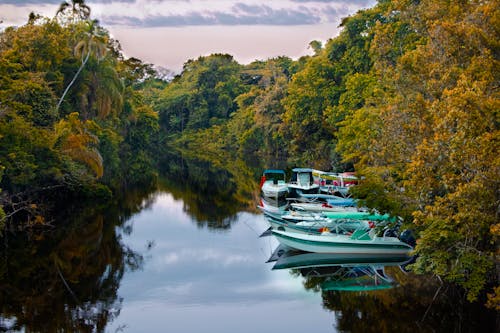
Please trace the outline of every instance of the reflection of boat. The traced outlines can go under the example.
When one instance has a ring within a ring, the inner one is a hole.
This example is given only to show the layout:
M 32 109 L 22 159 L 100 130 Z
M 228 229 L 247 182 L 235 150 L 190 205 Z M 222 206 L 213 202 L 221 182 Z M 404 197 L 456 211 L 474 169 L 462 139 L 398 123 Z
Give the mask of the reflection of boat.
M 384 266 L 381 267 L 369 265 L 371 266 L 357 267 L 343 267 L 343 269 L 337 271 L 336 274 L 328 276 L 320 285 L 321 289 L 324 291 L 370 291 L 388 289 L 394 287 L 393 279 L 385 274 Z
M 375 229 L 363 230 L 359 229 L 354 231 L 351 235 L 342 234 L 324 233 L 317 235 L 282 231 L 273 229 L 272 234 L 277 238 L 280 243 L 293 248 L 307 252 L 348 254 L 349 253 L 364 253 L 376 255 L 381 254 L 393 254 L 402 255 L 407 254 L 412 250 L 411 246 L 401 241 L 397 237 L 386 236 L 380 237 L 375 235 Z
M 270 169 L 266 169 L 263 173 L 261 180 L 261 189 L 262 193 L 265 197 L 277 199 L 285 197 L 288 193 L 288 185 L 285 180 L 286 176 L 284 170 Z
M 371 291 L 392 288 L 395 284 L 392 278 L 385 273 L 385 267 L 390 266 L 401 266 L 409 262 L 410 257 L 402 255 L 381 255 L 359 254 L 317 253 L 304 252 L 293 250 L 280 244 L 275 250 L 268 261 L 276 261 L 272 270 L 287 269 L 293 269 L 299 272 L 304 277 L 311 280 L 324 291 Z
M 393 266 L 397 266 L 402 265 L 408 261 L 410 257 L 403 255 L 386 255 L 382 254 L 378 255 L 366 254 L 350 254 L 328 253 L 318 253 L 291 251 L 284 247 L 278 248 L 273 255 L 277 256 L 276 262 L 272 269 L 286 269 L 312 267 L 318 267 L 338 265 L 363 266 L 370 265 Z

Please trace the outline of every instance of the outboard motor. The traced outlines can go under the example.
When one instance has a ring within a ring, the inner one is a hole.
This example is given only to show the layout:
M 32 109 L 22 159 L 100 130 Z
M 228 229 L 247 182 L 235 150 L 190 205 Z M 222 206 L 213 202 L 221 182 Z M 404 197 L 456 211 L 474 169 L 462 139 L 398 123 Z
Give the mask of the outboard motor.
M 401 233 L 399 238 L 400 238 L 401 241 L 413 247 L 413 249 L 416 245 L 416 240 L 413 233 L 410 229 L 406 229 Z

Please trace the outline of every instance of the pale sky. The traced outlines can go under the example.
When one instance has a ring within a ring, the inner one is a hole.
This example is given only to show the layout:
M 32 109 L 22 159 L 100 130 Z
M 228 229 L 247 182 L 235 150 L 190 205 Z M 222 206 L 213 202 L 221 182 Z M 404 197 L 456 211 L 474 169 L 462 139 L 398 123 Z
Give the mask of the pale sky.
M 178 73 L 187 60 L 214 53 L 229 53 L 239 62 L 245 64 L 255 60 L 264 60 L 278 56 L 288 56 L 294 59 L 312 52 L 308 47 L 309 42 L 313 40 L 325 41 L 336 36 L 339 31 L 338 27 L 342 18 L 354 14 L 360 9 L 373 6 L 377 0 L 202 0 L 86 0 L 91 9 L 91 17 L 99 20 L 102 25 L 109 30 L 112 36 L 120 41 L 125 56 L 138 58 L 143 61 L 167 68 Z M 62 0 L 0 0 L 0 29 L 8 26 L 25 24 L 31 11 L 49 17 L 54 16 Z

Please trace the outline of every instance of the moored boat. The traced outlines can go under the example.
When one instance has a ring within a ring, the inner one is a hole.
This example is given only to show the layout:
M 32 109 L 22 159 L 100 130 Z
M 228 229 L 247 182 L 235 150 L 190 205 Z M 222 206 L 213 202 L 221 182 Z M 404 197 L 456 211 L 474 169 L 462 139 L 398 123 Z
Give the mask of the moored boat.
M 362 229 L 366 230 L 375 227 L 375 223 L 371 221 L 359 220 L 337 219 L 338 220 L 330 219 L 321 219 L 305 221 L 298 220 L 296 221 L 284 219 L 276 214 L 265 213 L 267 219 L 273 231 L 276 230 L 299 233 L 310 234 L 320 234 L 327 231 L 334 233 L 351 233 L 358 229 Z
M 290 182 L 289 181 L 288 186 L 290 193 L 290 197 L 299 197 L 305 194 L 319 194 L 319 184 L 314 183 L 314 179 L 312 173 L 312 169 L 308 168 L 293 168 L 292 171 L 292 176 Z
M 289 191 L 288 189 L 288 185 L 286 182 L 286 175 L 283 170 L 275 169 L 268 169 L 263 172 L 263 176 L 261 178 L 261 189 L 263 196 L 277 200 L 278 200 L 287 196 Z
M 357 211 L 337 211 L 335 212 L 324 212 L 321 214 L 325 217 L 333 219 L 356 219 L 376 221 L 387 221 L 394 222 L 398 219 L 387 214 L 380 214 L 367 212 Z
M 347 172 L 339 173 L 327 172 L 313 169 L 313 175 L 315 182 L 320 185 L 320 191 L 324 193 L 331 194 L 338 194 L 344 197 L 349 197 L 349 189 L 353 186 L 358 184 L 358 179 L 353 172 Z
M 257 207 L 265 214 L 267 215 L 271 215 L 276 217 L 280 217 L 288 212 L 289 205 L 288 201 L 284 199 L 280 199 L 276 200 L 271 198 L 261 197 L 260 201 Z
M 400 255 L 407 254 L 413 250 L 411 246 L 401 241 L 396 237 L 385 236 L 381 237 L 375 235 L 375 229 L 364 230 L 360 229 L 355 230 L 351 235 L 343 234 L 335 234 L 328 232 L 317 235 L 282 231 L 273 229 L 272 233 L 278 240 L 282 244 L 295 249 L 308 252 L 325 253 L 351 253 L 390 254 Z
M 298 211 L 317 212 L 333 212 L 356 211 L 361 210 L 356 207 L 348 206 L 341 206 L 328 204 L 327 202 L 319 202 L 315 203 L 311 202 L 296 202 L 291 204 L 292 208 Z
M 309 203 L 316 203 L 321 202 L 321 203 L 325 202 L 330 205 L 335 206 L 353 207 L 357 205 L 357 200 L 352 198 L 348 198 L 340 197 L 334 194 L 328 194 L 317 192 L 310 193 L 306 193 L 300 189 L 296 189 L 291 193 L 294 193 L 294 198 L 299 201 Z

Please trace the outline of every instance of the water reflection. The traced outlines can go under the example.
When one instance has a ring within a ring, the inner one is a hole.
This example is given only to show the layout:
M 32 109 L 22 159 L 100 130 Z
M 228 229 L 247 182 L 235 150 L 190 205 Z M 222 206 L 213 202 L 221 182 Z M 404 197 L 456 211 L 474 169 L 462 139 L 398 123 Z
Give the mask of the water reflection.
M 431 276 L 417 276 L 408 272 L 404 267 L 411 262 L 411 258 L 403 257 L 355 255 L 344 255 L 300 252 L 279 245 L 267 261 L 274 262 L 273 270 L 288 269 L 292 277 L 302 279 L 303 289 L 321 294 L 323 306 L 333 312 L 337 331 L 342 332 L 487 332 L 498 331 L 498 320 L 494 311 L 486 310 L 480 301 L 476 303 L 470 303 L 466 300 L 462 291 Z
M 358 254 L 314 253 L 297 251 L 281 245 L 276 248 L 268 261 L 276 261 L 272 270 L 283 269 L 292 269 L 293 275 L 304 277 L 304 286 L 308 289 L 312 289 L 324 291 L 367 291 L 387 289 L 394 287 L 396 284 L 393 278 L 385 273 L 385 268 L 389 266 L 397 266 L 401 268 L 409 262 L 411 258 L 405 256 L 401 256 Z
M 175 198 L 183 201 L 183 209 L 200 227 L 205 226 L 211 229 L 228 229 L 235 220 L 238 212 L 245 211 L 255 211 L 255 199 L 259 192 L 257 180 L 258 169 L 250 167 L 241 161 L 228 161 L 223 165 L 219 163 L 190 159 L 185 159 L 179 154 L 166 154 L 162 160 L 160 174 L 160 188 L 171 193 Z
M 242 162 L 234 161 L 225 166 L 198 161 L 188 161 L 179 156 L 166 156 L 157 185 L 127 190 L 122 197 L 105 204 L 88 203 L 83 207 L 70 207 L 61 218 L 63 226 L 51 231 L 40 230 L 21 235 L 5 234 L 2 240 L 0 267 L 0 330 L 35 332 L 165 332 L 303 332 L 312 330 L 316 332 L 347 331 L 353 332 L 476 331 L 495 332 L 495 316 L 478 304 L 470 304 L 463 298 L 463 294 L 431 277 L 414 276 L 399 269 L 403 258 L 348 258 L 319 256 L 297 253 L 276 257 L 272 263 L 264 264 L 277 242 L 271 237 L 257 238 L 267 227 L 265 217 L 254 212 L 257 201 L 260 170 L 249 168 Z M 345 292 L 356 285 L 360 290 Z
M 124 273 L 128 270 L 134 270 L 141 267 L 143 260 L 142 256 L 132 251 L 122 243 L 115 229 L 117 218 L 110 220 L 109 210 L 106 214 L 91 211 L 82 211 L 71 223 L 52 232 L 34 231 L 30 234 L 16 235 L 5 234 L 3 238 L 2 257 L 0 268 L 0 297 L 1 311 L 0 330 L 6 331 L 17 330 L 33 332 L 100 332 L 119 314 L 122 301 L 117 292 Z
M 253 177 L 252 171 L 240 163 L 234 163 L 231 172 L 203 161 L 184 160 L 180 155 L 166 155 L 158 183 L 125 191 L 111 202 L 89 203 L 63 203 L 68 208 L 60 212 L 58 227 L 53 230 L 34 230 L 26 234 L 4 234 L 1 239 L 2 245 L 0 265 L 0 331 L 21 331 L 44 332 L 64 331 L 71 332 L 101 332 L 116 318 L 122 309 L 123 299 L 118 293 L 124 274 L 144 267 L 144 256 L 149 253 L 152 247 L 161 247 L 161 238 L 156 244 L 152 237 L 133 250 L 122 241 L 122 237 L 133 235 L 135 226 L 131 218 L 139 212 L 152 209 L 162 191 L 169 192 L 183 206 L 182 211 L 199 227 L 228 230 L 233 222 L 237 221 L 239 212 L 254 209 L 253 196 L 257 189 L 257 177 Z M 180 243 L 172 254 L 185 253 L 187 249 Z M 177 212 L 169 213 L 159 218 L 175 219 Z M 214 254 L 199 252 L 198 258 L 209 258 Z
M 125 298 L 120 318 L 111 324 L 110 331 L 117 327 L 126 326 L 125 332 L 257 332 L 282 331 L 284 327 L 289 332 L 306 331 L 312 320 L 327 326 L 331 325 L 332 317 L 322 311 L 316 299 L 303 299 L 301 285 L 290 279 L 286 272 L 280 276 L 270 276 L 268 269 L 262 263 L 269 254 L 273 239 L 258 238 L 258 231 L 265 227 L 266 222 L 263 216 L 245 212 L 238 213 L 236 222 L 222 232 L 209 232 L 193 224 L 191 217 L 182 210 L 183 202 L 174 198 L 171 193 L 158 193 L 152 209 L 143 211 L 132 218 L 134 233 L 123 239 L 134 249 L 141 249 L 148 240 L 154 240 L 154 245 L 147 256 L 144 270 L 124 275 L 120 294 Z

